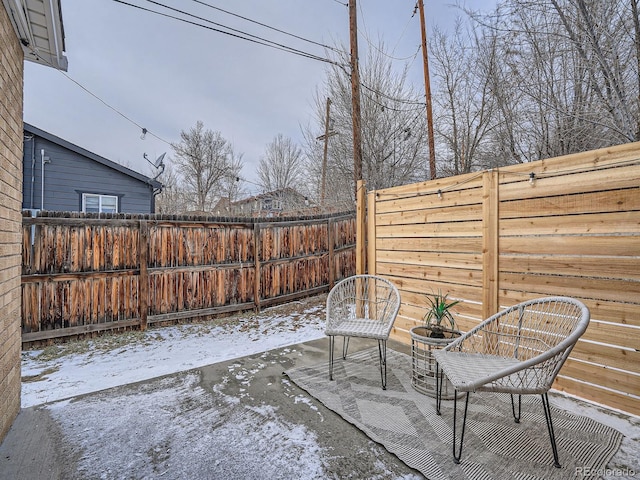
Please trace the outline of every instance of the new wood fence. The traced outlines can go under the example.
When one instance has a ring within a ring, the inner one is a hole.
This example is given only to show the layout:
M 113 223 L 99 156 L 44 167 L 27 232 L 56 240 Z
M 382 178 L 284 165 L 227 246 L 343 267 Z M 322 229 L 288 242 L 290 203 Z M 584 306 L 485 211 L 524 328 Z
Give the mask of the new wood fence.
M 402 305 L 392 336 L 410 344 L 409 329 L 420 323 L 426 310 L 426 294 L 440 290 L 461 301 L 455 308 L 458 325 L 464 331 L 502 308 L 534 297 L 564 295 L 580 299 L 590 308 L 592 319 L 589 328 L 575 348 L 557 380 L 556 388 L 638 415 L 640 411 L 640 142 L 601 150 L 371 192 L 367 196 L 368 271 L 390 278 L 401 289 Z
M 22 342 L 26 343 L 126 327 L 146 328 L 147 324 L 254 309 L 326 291 L 337 281 L 355 272 L 355 214 L 350 213 L 323 217 L 267 221 L 263 219 L 244 219 L 240 222 L 201 218 L 188 220 L 165 216 L 138 216 L 116 215 L 105 218 L 89 215 L 64 213 L 30 218 L 27 211 L 23 219 L 22 315 Z

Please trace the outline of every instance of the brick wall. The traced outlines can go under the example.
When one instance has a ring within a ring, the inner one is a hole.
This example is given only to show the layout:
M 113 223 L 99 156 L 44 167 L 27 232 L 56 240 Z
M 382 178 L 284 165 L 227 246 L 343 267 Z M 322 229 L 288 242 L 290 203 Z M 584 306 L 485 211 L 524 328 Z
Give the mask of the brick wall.
M 20 361 L 21 339 L 20 335 L 21 313 L 21 290 L 20 286 L 21 250 L 21 215 L 23 127 L 23 64 L 24 60 L 22 50 L 4 7 L 0 3 L 0 442 L 3 440 L 20 408 Z

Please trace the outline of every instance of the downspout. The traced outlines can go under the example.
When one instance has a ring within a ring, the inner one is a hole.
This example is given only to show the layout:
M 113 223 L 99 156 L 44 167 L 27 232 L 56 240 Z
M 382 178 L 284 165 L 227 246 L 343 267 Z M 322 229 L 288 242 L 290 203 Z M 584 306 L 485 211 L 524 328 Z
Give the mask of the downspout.
M 152 192 L 151 205 L 150 204 L 151 209 L 151 213 L 155 213 L 156 203 L 156 196 L 162 193 L 164 185 L 160 182 L 160 186 L 156 188 L 149 180 L 147 182 Z M 164 163 L 160 163 L 161 170 L 155 175 L 155 177 L 151 180 L 156 181 L 159 176 L 164 172 L 165 167 Z M 165 154 L 161 154 L 160 160 L 162 160 Z
M 44 210 L 44 202 L 45 180 L 45 163 L 49 163 L 50 162 L 50 158 L 46 156 L 45 155 L 45 150 L 41 148 L 41 210 Z
M 160 183 L 160 187 L 156 188 L 149 181 L 149 186 L 152 192 L 151 203 L 151 212 L 149 213 L 157 213 L 155 212 L 156 206 L 156 196 L 162 193 L 164 185 Z
M 34 207 L 34 197 L 35 175 L 35 135 L 25 136 L 25 140 L 26 139 L 30 140 L 31 144 L 31 167 L 30 198 L 30 202 L 29 207 L 32 211 Z

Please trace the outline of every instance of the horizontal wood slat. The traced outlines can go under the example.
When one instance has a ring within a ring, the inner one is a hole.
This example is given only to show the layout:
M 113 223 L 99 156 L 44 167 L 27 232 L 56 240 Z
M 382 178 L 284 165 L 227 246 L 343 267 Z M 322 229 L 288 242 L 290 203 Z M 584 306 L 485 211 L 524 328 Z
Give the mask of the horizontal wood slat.
M 553 388 L 594 402 L 627 412 L 637 416 L 640 415 L 640 396 L 633 394 L 627 394 L 607 389 L 597 384 L 593 383 L 579 381 L 559 375 L 554 383 Z
M 611 190 L 546 197 L 507 201 L 503 201 L 500 207 L 500 219 L 507 219 L 511 218 L 516 219 L 525 218 L 529 216 L 533 217 L 563 215 L 571 215 L 593 213 L 627 212 L 640 210 L 640 186 L 635 186 L 631 189 Z
M 603 365 L 593 364 L 569 358 L 561 370 L 561 374 L 566 377 L 577 379 L 584 378 L 598 379 L 598 384 L 603 387 L 625 393 L 632 393 L 640 391 L 640 375 L 631 372 L 609 368 Z
M 376 233 L 377 238 L 397 238 L 402 237 L 406 238 L 423 237 L 473 237 L 480 236 L 482 231 L 482 225 L 480 221 L 476 221 L 441 223 L 433 223 L 410 225 L 381 225 L 377 226 Z
M 480 236 L 476 237 L 436 238 L 386 238 L 376 235 L 376 241 L 377 251 L 427 252 L 451 252 L 482 253 L 482 239 Z
M 378 215 L 376 220 L 379 225 L 406 225 L 415 224 L 451 222 L 456 221 L 476 221 L 482 210 L 482 205 L 466 205 L 464 206 L 455 206 L 444 208 L 425 210 L 402 210 Z
M 551 271 L 555 275 L 602 278 L 615 278 L 640 281 L 640 257 L 624 256 L 609 256 L 605 258 L 601 256 L 567 255 L 535 255 L 519 256 L 506 254 L 501 256 L 500 263 L 500 269 L 505 272 L 518 273 L 547 274 Z
M 504 237 L 509 236 L 520 236 L 527 235 L 541 237 L 548 235 L 577 235 L 596 234 L 605 235 L 611 233 L 611 224 L 615 225 L 629 236 L 636 236 L 640 238 L 640 211 L 600 213 L 557 216 L 552 217 L 544 216 L 505 220 L 501 221 L 500 230 L 500 235 Z M 636 194 L 640 196 L 640 189 Z

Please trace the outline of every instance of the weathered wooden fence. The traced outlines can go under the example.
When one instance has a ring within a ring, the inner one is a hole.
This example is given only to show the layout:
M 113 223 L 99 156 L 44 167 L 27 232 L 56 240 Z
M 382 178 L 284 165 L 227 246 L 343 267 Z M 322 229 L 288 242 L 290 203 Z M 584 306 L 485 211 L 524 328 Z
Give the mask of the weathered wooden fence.
M 591 309 L 592 322 L 557 378 L 556 388 L 640 415 L 640 142 L 611 148 L 371 192 L 367 199 L 368 271 L 389 277 L 401 290 L 402 306 L 392 336 L 410 344 L 409 329 L 420 323 L 426 308 L 425 294 L 441 290 L 462 301 L 455 308 L 460 329 L 466 330 L 502 308 L 535 297 L 562 294 L 580 299 Z
M 23 220 L 22 312 L 22 339 L 25 343 L 126 327 L 145 326 L 150 323 L 213 315 L 262 307 L 325 291 L 337 281 L 355 272 L 355 213 L 296 219 L 245 219 L 239 221 L 217 218 L 178 219 L 174 217 L 117 215 L 100 218 L 96 215 L 57 213 L 31 218 L 26 211 Z

